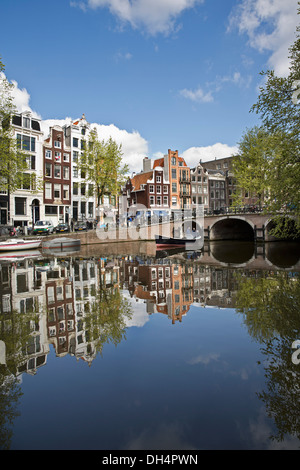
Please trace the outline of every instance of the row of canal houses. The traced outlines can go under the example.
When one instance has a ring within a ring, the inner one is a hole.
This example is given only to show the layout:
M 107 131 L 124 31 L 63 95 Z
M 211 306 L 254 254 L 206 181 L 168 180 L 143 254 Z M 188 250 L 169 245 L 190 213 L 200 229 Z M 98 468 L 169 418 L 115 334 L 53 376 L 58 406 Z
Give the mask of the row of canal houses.
M 19 146 L 27 156 L 28 173 L 35 173 L 44 182 L 40 190 L 33 188 L 24 180 L 23 187 L 10 194 L 4 191 L 0 193 L 0 225 L 10 224 L 16 226 L 29 227 L 38 220 L 51 220 L 54 226 L 61 222 L 69 223 L 79 220 L 93 221 L 99 213 L 97 209 L 93 182 L 86 182 L 77 165 L 91 128 L 84 115 L 80 118 L 63 126 L 55 125 L 49 129 L 49 134 L 46 139 L 42 130 L 42 122 L 27 111 L 13 116 L 12 127 Z M 109 206 L 118 211 L 140 204 L 150 209 L 173 209 L 192 208 L 201 203 L 206 209 L 217 210 L 222 207 L 231 205 L 234 191 L 234 178 L 231 168 L 232 157 L 225 158 L 199 164 L 193 168 L 188 167 L 184 159 L 178 155 L 178 151 L 168 150 L 167 154 L 157 159 L 143 158 L 141 172 L 130 177 L 119 198 L 114 195 L 107 194 L 102 201 L 102 212 Z M 256 200 L 246 193 L 245 204 L 254 204 Z

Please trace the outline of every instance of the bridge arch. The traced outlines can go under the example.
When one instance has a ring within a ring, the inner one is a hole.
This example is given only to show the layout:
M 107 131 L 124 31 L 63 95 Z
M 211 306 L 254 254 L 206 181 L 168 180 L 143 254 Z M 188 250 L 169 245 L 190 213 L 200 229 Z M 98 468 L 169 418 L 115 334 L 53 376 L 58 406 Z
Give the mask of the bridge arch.
M 282 239 L 288 240 L 293 239 L 296 233 L 296 222 L 294 217 L 287 215 L 282 218 L 287 222 L 286 227 L 286 237 Z M 274 217 L 271 217 L 266 220 L 265 225 L 265 239 L 268 241 L 274 241 L 278 240 L 278 238 L 271 234 L 270 231 L 276 227 L 276 219 L 275 221 Z
M 255 237 L 255 229 L 254 225 L 251 220 L 247 220 L 243 217 L 235 216 L 237 217 L 218 218 L 210 227 L 209 240 L 242 240 L 253 241 Z

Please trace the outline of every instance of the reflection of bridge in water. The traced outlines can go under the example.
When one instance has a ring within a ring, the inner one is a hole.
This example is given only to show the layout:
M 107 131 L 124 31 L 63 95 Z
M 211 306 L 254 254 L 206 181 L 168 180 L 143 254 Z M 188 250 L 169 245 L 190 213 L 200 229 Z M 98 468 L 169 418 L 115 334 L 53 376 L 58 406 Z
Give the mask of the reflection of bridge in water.
M 181 251 L 180 249 L 157 251 L 155 242 L 139 241 L 130 242 L 90 245 L 83 245 L 79 253 L 83 256 L 98 256 L 117 255 L 145 256 L 154 258 L 170 256 L 174 258 L 179 256 L 183 259 L 200 262 L 198 263 L 224 267 L 229 266 L 238 268 L 270 270 L 271 269 L 287 269 L 300 270 L 300 244 L 296 242 L 278 242 L 260 243 L 236 241 L 232 242 L 228 241 L 220 242 L 205 242 L 203 249 L 194 253 L 194 252 Z

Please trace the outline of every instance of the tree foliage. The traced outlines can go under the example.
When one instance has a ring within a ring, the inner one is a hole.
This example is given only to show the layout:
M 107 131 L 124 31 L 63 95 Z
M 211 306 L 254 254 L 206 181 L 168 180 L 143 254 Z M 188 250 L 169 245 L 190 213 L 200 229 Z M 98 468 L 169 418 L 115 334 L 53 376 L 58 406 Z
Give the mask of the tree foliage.
M 84 176 L 85 181 L 90 183 L 93 185 L 98 207 L 100 206 L 104 195 L 112 195 L 116 197 L 124 184 L 128 170 L 127 165 L 122 165 L 122 148 L 110 137 L 107 141 L 99 140 L 96 129 L 93 129 L 90 134 L 88 142 L 86 142 L 85 149 L 79 160 L 78 166 L 81 172 Z
M 296 226 L 298 234 L 300 234 L 300 193 L 299 189 L 300 181 L 300 102 L 298 98 L 300 94 L 300 44 L 299 27 L 297 27 L 296 40 L 290 48 L 290 70 L 287 77 L 277 77 L 274 71 L 260 72 L 265 79 L 265 84 L 261 87 L 257 102 L 252 106 L 251 111 L 256 113 L 261 118 L 261 126 L 247 131 L 239 144 L 239 154 L 235 159 L 235 174 L 238 188 L 250 188 L 257 192 L 258 198 L 263 192 L 269 196 L 264 202 L 268 211 L 274 214 L 280 212 L 281 216 L 290 215 L 296 218 Z
M 14 85 L 9 83 L 4 74 L 4 66 L 0 59 L 0 190 L 10 193 L 21 187 L 21 186 L 36 189 L 37 186 L 36 175 L 27 173 L 26 172 L 29 168 L 26 157 L 26 153 L 22 151 L 19 144 L 15 138 L 11 123 L 13 115 L 17 112 L 12 95 L 12 90 Z

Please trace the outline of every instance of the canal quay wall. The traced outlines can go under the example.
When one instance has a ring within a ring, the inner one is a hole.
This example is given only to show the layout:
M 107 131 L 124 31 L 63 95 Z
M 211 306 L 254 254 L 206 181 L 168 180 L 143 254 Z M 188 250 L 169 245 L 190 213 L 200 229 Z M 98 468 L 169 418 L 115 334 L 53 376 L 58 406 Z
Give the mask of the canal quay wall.
M 166 237 L 171 237 L 186 231 L 189 224 L 199 231 L 203 235 L 203 239 L 207 241 L 229 240 L 233 241 L 248 241 L 263 242 L 276 241 L 276 238 L 270 235 L 270 231 L 273 227 L 272 216 L 253 213 L 247 214 L 210 215 L 206 216 L 199 221 L 196 219 L 170 221 L 137 227 L 133 226 L 125 227 L 111 227 L 107 232 L 103 229 L 97 229 L 80 232 L 75 232 L 68 234 L 62 236 L 75 237 L 81 241 L 81 245 L 110 244 L 117 243 L 134 243 L 143 241 L 148 242 L 155 241 L 155 235 L 160 235 Z M 46 238 L 52 238 L 62 235 L 54 234 Z

